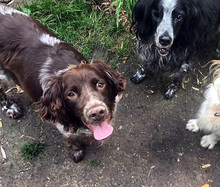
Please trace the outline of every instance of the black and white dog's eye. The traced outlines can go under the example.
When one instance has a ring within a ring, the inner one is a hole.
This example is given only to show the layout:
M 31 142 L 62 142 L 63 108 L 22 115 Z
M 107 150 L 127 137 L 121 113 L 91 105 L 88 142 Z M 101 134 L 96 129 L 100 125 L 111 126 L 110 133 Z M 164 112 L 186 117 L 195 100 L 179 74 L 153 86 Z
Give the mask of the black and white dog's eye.
M 183 20 L 183 15 L 179 14 L 178 14 L 176 18 L 176 20 L 180 22 L 181 21 Z
M 152 14 L 153 18 L 158 19 L 160 16 L 160 12 L 156 10 L 152 10 Z
M 96 86 L 97 86 L 98 89 L 102 89 L 105 88 L 105 83 L 101 82 L 98 82 Z

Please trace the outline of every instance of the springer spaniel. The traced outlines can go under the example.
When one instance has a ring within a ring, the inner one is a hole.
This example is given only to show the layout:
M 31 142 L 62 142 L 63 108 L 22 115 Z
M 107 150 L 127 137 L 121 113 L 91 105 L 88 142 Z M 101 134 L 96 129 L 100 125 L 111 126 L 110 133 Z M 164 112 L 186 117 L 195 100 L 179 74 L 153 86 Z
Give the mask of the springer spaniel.
M 113 128 L 109 123 L 113 116 L 115 106 L 119 99 L 122 91 L 125 90 L 126 81 L 116 70 L 112 69 L 102 61 L 96 61 L 89 64 L 85 58 L 74 48 L 68 44 L 62 41 L 51 31 L 34 19 L 24 13 L 0 4 L 0 77 L 2 81 L 9 77 L 22 87 L 27 94 L 36 104 L 40 117 L 48 122 L 55 124 L 67 139 L 67 143 L 71 150 L 71 157 L 75 162 L 79 162 L 84 157 L 83 144 L 89 140 L 87 139 L 92 133 L 96 140 L 102 140 L 111 135 Z M 2 109 L 9 116 L 13 118 L 17 118 L 21 115 L 21 111 L 15 104 L 8 100 L 2 88 L 0 89 L 0 98 Z
M 165 88 L 165 98 L 170 99 L 173 97 L 179 86 L 183 78 L 188 72 L 192 65 L 190 60 L 194 53 L 196 51 L 202 47 L 220 30 L 220 0 L 142 0 L 138 0 L 133 11 L 132 20 L 133 18 L 133 25 L 138 42 L 138 48 L 137 50 L 142 64 L 139 70 L 130 78 L 133 83 L 140 83 L 147 75 L 159 75 L 164 74 L 169 77 L 170 83 Z

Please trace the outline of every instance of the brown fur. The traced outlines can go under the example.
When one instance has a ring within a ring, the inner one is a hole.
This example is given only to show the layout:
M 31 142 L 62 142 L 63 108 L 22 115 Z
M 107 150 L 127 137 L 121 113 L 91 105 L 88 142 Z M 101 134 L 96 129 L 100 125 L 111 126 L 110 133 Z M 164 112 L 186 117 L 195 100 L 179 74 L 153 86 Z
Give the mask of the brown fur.
M 112 69 L 103 61 L 97 61 L 89 64 L 85 58 L 72 46 L 62 41 L 51 31 L 34 19 L 28 16 L 15 11 L 9 8 L 3 8 L 0 4 L 0 72 L 4 72 L 4 74 L 13 79 L 16 83 L 20 85 L 29 96 L 36 104 L 41 119 L 51 123 L 57 123 L 63 125 L 64 130 L 74 134 L 78 128 L 82 127 L 86 128 L 84 122 L 89 118 L 100 121 L 105 120 L 108 116 L 112 117 L 115 104 L 115 99 L 118 94 L 125 90 L 125 80 L 116 70 Z M 94 119 L 85 115 L 83 111 L 88 101 L 88 95 L 94 98 L 106 107 L 101 112 L 104 114 Z M 74 142 L 70 141 L 72 145 L 72 154 L 73 160 L 78 163 L 83 157 L 82 150 L 76 141 L 76 137 L 74 137 Z M 2 106 L 6 108 L 12 104 L 6 98 L 5 94 L 1 92 L 0 96 Z M 20 113 L 9 114 L 12 118 L 18 117 Z M 43 41 L 39 38 L 45 35 L 47 36 Z M 6 9 L 12 10 L 12 13 L 7 13 Z

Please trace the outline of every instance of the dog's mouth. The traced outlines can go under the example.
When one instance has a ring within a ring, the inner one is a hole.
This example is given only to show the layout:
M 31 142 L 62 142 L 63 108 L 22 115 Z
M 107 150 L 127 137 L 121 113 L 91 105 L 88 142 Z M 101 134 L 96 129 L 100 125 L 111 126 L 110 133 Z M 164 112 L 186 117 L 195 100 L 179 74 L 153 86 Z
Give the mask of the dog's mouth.
M 108 118 L 104 121 L 100 122 L 96 124 L 88 124 L 84 123 L 93 133 L 95 139 L 98 140 L 103 140 L 110 136 L 111 135 L 113 131 L 113 127 L 109 124 L 110 120 L 110 117 Z
M 171 48 L 158 48 L 158 52 L 161 56 L 165 56 L 169 53 L 170 49 Z

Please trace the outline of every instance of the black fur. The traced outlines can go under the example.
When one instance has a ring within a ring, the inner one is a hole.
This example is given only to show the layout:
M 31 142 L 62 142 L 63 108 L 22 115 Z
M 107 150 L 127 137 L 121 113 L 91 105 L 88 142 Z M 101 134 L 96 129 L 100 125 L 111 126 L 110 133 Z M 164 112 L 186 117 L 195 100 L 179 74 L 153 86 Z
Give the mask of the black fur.
M 132 82 L 137 83 L 141 82 L 145 76 L 151 74 L 155 75 L 167 73 L 172 79 L 171 85 L 167 85 L 165 93 L 165 98 L 169 99 L 173 97 L 182 79 L 187 73 L 191 66 L 190 58 L 193 56 L 194 52 L 205 46 L 210 39 L 217 33 L 220 22 L 220 0 L 176 0 L 175 6 L 172 11 L 172 19 L 171 24 L 173 33 L 170 33 L 169 30 L 164 30 L 158 38 L 158 42 L 156 42 L 156 35 L 158 27 L 161 24 L 164 12 L 163 0 L 138 0 L 133 11 L 132 20 L 133 22 L 132 27 L 134 28 L 138 42 L 138 53 L 142 63 L 142 67 L 131 78 Z M 161 54 L 159 50 L 161 49 L 165 55 Z

